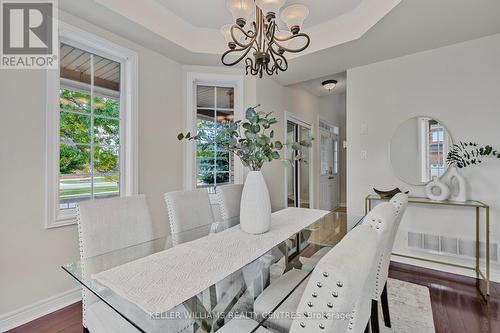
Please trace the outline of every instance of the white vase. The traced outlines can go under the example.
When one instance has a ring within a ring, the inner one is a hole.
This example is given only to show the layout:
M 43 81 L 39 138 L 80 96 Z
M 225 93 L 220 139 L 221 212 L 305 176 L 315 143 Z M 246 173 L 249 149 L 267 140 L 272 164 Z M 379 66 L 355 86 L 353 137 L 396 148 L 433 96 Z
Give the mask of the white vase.
M 459 172 L 455 167 L 452 167 L 449 172 L 447 176 L 448 182 L 450 189 L 450 196 L 449 200 L 459 202 L 463 202 L 467 201 L 467 195 L 466 180 Z
M 271 223 L 271 206 L 269 192 L 265 180 L 261 171 L 250 171 L 247 176 L 242 193 L 240 208 L 240 225 L 243 231 L 252 234 L 261 234 L 266 232 L 270 229 Z
M 450 194 L 450 190 L 448 186 L 444 183 L 437 177 L 433 177 L 433 180 L 426 185 L 425 191 L 428 198 L 432 200 L 441 201 L 447 200 Z

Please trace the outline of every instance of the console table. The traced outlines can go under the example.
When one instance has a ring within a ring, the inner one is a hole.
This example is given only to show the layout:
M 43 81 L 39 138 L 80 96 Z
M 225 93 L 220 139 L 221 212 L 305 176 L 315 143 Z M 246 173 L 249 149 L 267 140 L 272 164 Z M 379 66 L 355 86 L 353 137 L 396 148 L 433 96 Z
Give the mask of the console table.
M 413 259 L 462 268 L 476 271 L 476 278 L 479 279 L 481 277 L 486 283 L 486 294 L 490 296 L 490 207 L 482 202 L 472 200 L 463 202 L 443 201 L 437 201 L 419 197 L 409 197 L 408 202 L 416 204 L 431 205 L 448 206 L 463 207 L 475 209 L 476 215 L 476 250 L 475 248 L 476 260 L 475 267 L 466 266 L 448 262 L 430 259 L 398 253 L 392 253 L 392 255 Z M 484 275 L 480 268 L 480 223 L 481 217 L 480 210 L 485 209 L 485 225 L 486 229 L 485 233 L 486 243 L 486 271 Z M 372 208 L 372 201 L 386 201 L 390 199 L 386 198 L 382 198 L 378 195 L 370 194 L 365 198 L 365 213 L 367 214 Z

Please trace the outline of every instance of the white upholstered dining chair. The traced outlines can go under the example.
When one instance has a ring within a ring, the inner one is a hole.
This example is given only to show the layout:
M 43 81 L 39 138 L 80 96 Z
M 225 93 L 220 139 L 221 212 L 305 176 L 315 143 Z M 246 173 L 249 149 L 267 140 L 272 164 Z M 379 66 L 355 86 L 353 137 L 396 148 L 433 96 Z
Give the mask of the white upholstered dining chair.
M 200 238 L 224 230 L 224 225 L 215 221 L 208 192 L 205 188 L 193 190 L 168 192 L 164 196 L 168 212 L 171 233 L 172 245 L 174 246 Z M 226 311 L 238 290 L 234 290 L 229 286 L 238 284 L 242 277 L 240 272 L 236 272 L 216 284 L 215 289 L 216 302 L 211 298 L 210 290 L 206 290 L 196 296 L 207 309 L 212 309 L 215 305 L 219 309 Z M 229 294 L 225 291 L 230 290 Z
M 111 253 L 124 248 L 145 243 L 155 239 L 152 221 L 145 196 L 136 196 L 86 201 L 80 203 L 77 207 L 77 217 L 82 275 L 87 276 L 111 268 L 106 266 L 112 264 L 107 260 L 92 260 L 92 258 Z M 137 330 L 122 317 L 97 297 L 85 288 L 82 288 L 83 317 L 82 322 L 85 331 L 93 333 L 110 332 L 137 332 Z M 121 302 L 121 310 L 127 311 L 126 316 L 138 318 L 143 318 L 144 324 L 152 332 L 161 332 L 167 330 L 173 332 L 184 332 L 193 326 L 192 320 L 186 319 L 164 321 L 159 325 L 150 321 L 147 313 L 137 312 L 138 309 L 122 300 L 109 291 L 109 296 L 113 303 Z M 188 313 L 184 306 L 179 306 L 173 310 Z M 143 255 L 148 255 L 146 246 L 145 252 Z M 120 260 L 118 255 L 115 259 Z
M 391 327 L 387 290 L 387 282 L 391 255 L 397 233 L 399 226 L 407 207 L 408 201 L 408 195 L 400 193 L 391 198 L 390 203 L 384 203 L 377 206 L 367 215 L 364 222 L 374 228 L 380 233 L 382 238 L 380 243 L 379 256 L 377 260 L 377 269 L 374 281 L 372 303 L 372 333 L 379 333 L 378 308 L 378 299 L 381 303 L 385 327 Z M 393 208 L 395 216 L 392 224 L 388 224 L 383 218 L 387 212 Z
M 243 189 L 243 184 L 231 184 L 217 187 L 217 196 L 220 207 L 220 209 L 222 220 L 223 228 L 229 228 L 235 226 L 239 224 L 241 198 Z
M 369 280 L 376 254 L 378 239 L 377 233 L 371 228 L 366 226 L 361 226 L 356 228 L 320 260 L 308 279 L 303 282 L 289 297 L 296 299 L 298 303 L 292 311 L 278 307 L 272 318 L 281 318 L 277 327 L 270 318 L 265 323 L 273 332 L 312 333 L 316 332 L 343 333 L 351 332 L 362 333 L 367 329 L 370 315 L 371 281 Z M 244 332 L 243 328 L 256 327 L 257 322 L 250 319 L 233 319 L 218 331 L 222 333 L 235 333 Z M 261 327 L 257 332 L 262 333 L 271 331 Z M 297 272 L 292 270 L 293 274 L 296 280 Z M 296 292 L 302 293 L 297 298 Z
M 197 190 L 177 191 L 165 193 L 164 198 L 166 203 L 168 214 L 172 240 L 174 246 L 206 236 L 213 232 L 218 231 L 218 224 L 215 223 L 209 196 L 207 189 L 195 189 Z

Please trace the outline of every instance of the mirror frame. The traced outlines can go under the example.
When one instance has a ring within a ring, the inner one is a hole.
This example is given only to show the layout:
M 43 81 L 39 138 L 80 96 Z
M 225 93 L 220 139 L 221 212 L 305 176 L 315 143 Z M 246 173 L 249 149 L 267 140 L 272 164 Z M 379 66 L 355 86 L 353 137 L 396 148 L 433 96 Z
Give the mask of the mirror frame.
M 393 131 L 388 144 L 388 158 L 391 169 L 394 175 L 401 181 L 409 185 L 422 187 L 427 185 L 432 179 L 425 183 L 412 183 L 407 180 L 403 179 L 396 171 L 392 162 L 391 153 L 391 146 L 394 136 L 399 128 L 405 123 L 413 119 L 422 117 L 429 118 L 436 121 L 444 127 L 448 134 L 452 145 L 454 144 L 454 138 L 449 129 L 442 121 L 435 117 L 427 115 L 417 115 L 412 117 L 408 118 L 397 125 Z M 441 178 L 445 177 L 450 170 L 450 166 L 447 166 L 446 170 Z

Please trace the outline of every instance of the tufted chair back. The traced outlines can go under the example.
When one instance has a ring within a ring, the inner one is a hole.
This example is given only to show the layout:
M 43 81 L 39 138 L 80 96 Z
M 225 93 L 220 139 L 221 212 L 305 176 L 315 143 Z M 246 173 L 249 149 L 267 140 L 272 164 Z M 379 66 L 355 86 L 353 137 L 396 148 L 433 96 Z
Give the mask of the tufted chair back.
M 82 261 L 82 270 L 87 271 L 85 274 L 99 271 L 107 268 L 94 266 L 90 267 L 90 263 L 86 264 L 86 259 L 107 253 L 127 247 L 140 244 L 154 239 L 152 220 L 144 194 L 139 196 L 124 197 L 80 202 L 77 208 L 77 218 L 80 252 L 80 258 Z M 83 314 L 83 326 L 87 327 L 86 322 L 86 311 L 87 307 L 96 302 L 97 298 L 85 288 L 82 288 Z
M 377 282 L 376 280 L 377 287 L 375 291 L 374 299 L 377 300 L 387 280 L 391 256 L 394 243 L 400 224 L 406 210 L 408 203 L 408 195 L 401 193 L 397 193 L 390 201 L 390 203 L 393 204 L 396 209 L 396 218 L 386 246 L 385 248 L 385 252 L 381 258 L 380 267 L 380 272 L 377 276 Z
M 378 205 L 368 213 L 363 222 L 376 230 L 379 235 L 379 245 L 376 264 L 377 264 L 375 272 L 372 299 L 377 300 L 379 299 L 382 292 L 388 276 L 388 270 L 394 241 L 398 226 L 397 222 L 398 216 L 398 209 L 391 203 L 388 202 Z
M 172 242 L 174 246 L 183 243 L 209 235 L 214 225 L 214 219 L 209 197 L 208 193 L 206 189 L 196 189 L 198 190 L 178 191 L 165 193 L 164 197 L 167 207 L 171 232 Z
M 239 224 L 240 210 L 241 198 L 242 194 L 243 186 L 242 184 L 233 184 L 231 185 L 221 186 L 217 188 L 217 194 L 222 218 L 223 228 L 229 228 Z
M 390 201 L 396 208 L 397 217 L 396 222 L 396 226 L 399 227 L 400 223 L 405 212 L 408 204 L 408 195 L 403 193 L 397 193 Z
M 311 275 L 297 310 L 297 318 L 294 319 L 290 332 L 295 333 L 308 332 L 306 333 L 323 332 L 339 333 L 348 332 L 363 333 L 370 317 L 371 283 L 369 279 L 376 256 L 378 237 L 374 229 L 366 226 L 359 226 L 349 233 L 330 251 L 320 260 Z

